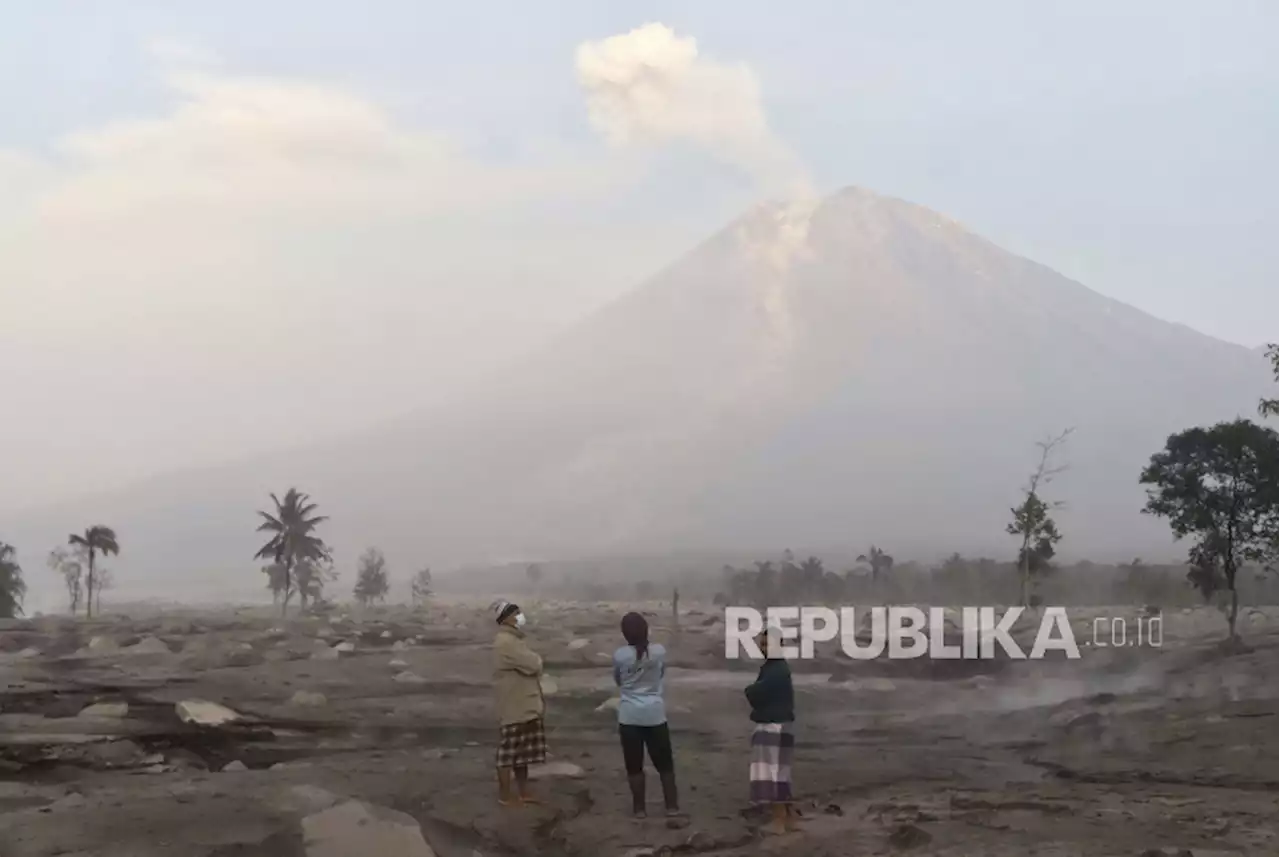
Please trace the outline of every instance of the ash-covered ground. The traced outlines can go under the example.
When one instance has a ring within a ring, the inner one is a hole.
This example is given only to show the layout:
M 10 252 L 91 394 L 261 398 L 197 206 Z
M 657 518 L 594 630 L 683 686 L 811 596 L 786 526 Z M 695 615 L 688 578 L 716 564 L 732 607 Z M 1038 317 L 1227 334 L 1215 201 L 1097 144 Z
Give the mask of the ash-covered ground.
M 755 663 L 726 660 L 720 610 L 692 604 L 675 621 L 665 606 L 649 605 L 652 638 L 669 647 L 668 704 L 686 820 L 632 820 L 617 738 L 609 655 L 619 644 L 619 615 L 635 605 L 529 602 L 529 642 L 546 658 L 551 765 L 535 773 L 544 806 L 506 809 L 496 804 L 490 646 L 495 628 L 485 604 L 456 601 L 418 610 L 393 608 L 284 619 L 263 608 L 111 617 L 90 621 L 45 617 L 0 626 L 0 855 L 7 857 L 413 857 L 675 855 L 1090 855 L 1274 855 L 1277 851 L 1277 611 L 1246 611 L 1240 647 L 1223 647 L 1223 616 L 1211 608 L 1165 612 L 1161 646 L 1083 647 L 1080 660 L 952 662 L 902 661 L 853 662 L 834 652 L 794 665 L 797 701 L 795 786 L 803 815 L 801 833 L 766 837 L 746 801 L 749 724 L 742 688 L 754 677 Z M 1122 617 L 1133 627 L 1142 611 L 1128 607 L 1071 610 L 1078 641 L 1091 641 L 1094 616 Z M 660 798 L 651 772 L 650 801 Z

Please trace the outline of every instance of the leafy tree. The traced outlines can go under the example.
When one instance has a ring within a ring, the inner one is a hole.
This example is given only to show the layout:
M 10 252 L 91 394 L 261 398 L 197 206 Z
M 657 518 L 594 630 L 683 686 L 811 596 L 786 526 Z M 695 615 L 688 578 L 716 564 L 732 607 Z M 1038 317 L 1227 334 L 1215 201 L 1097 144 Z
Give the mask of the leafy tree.
M 411 584 L 411 594 L 412 600 L 415 605 L 420 605 L 430 598 L 431 594 L 432 581 L 432 577 L 430 568 L 423 568 L 416 573 L 412 579 Z
M 353 592 L 357 601 L 366 606 L 374 601 L 384 601 L 389 588 L 389 583 L 385 557 L 379 549 L 370 547 L 361 556 L 358 562 L 357 577 Z
M 91 617 L 94 605 L 94 598 L 97 591 L 98 581 L 95 568 L 95 559 L 97 554 L 105 555 L 119 555 L 119 544 L 114 530 L 101 524 L 87 528 L 83 534 L 71 534 L 68 539 L 68 544 L 83 551 L 87 559 L 87 574 L 85 578 L 86 599 L 86 617 Z
M 339 574 L 330 560 L 300 559 L 293 572 L 294 586 L 299 596 L 301 610 L 306 611 L 310 603 L 317 604 L 323 600 L 325 586 L 338 578 Z
M 877 580 L 882 572 L 888 572 L 893 568 L 894 558 L 876 546 L 872 545 L 867 553 L 858 556 L 855 561 L 859 563 L 865 563 L 870 566 L 873 580 Z
M 290 487 L 282 501 L 274 494 L 269 495 L 275 507 L 274 514 L 258 511 L 263 520 L 256 531 L 272 533 L 270 540 L 257 551 L 254 558 L 270 560 L 282 569 L 281 602 L 282 616 L 287 613 L 288 601 L 294 589 L 293 570 L 302 562 L 330 562 L 331 556 L 329 548 L 315 533 L 317 526 L 327 520 L 326 516 L 314 515 L 318 505 L 311 502 L 309 496 Z
M 26 591 L 26 587 L 16 555 L 16 548 L 6 543 L 0 541 L 0 618 L 12 618 L 22 615 L 22 604 Z
M 64 548 L 56 548 L 49 553 L 46 562 L 47 566 L 62 577 L 67 591 L 69 611 L 74 617 L 78 612 L 80 601 L 83 595 L 83 566 L 70 551 Z
M 800 564 L 801 579 L 806 593 L 816 594 L 822 590 L 826 573 L 822 560 L 811 556 Z
M 283 564 L 272 563 L 261 567 L 261 572 L 267 576 L 267 586 L 273 594 L 273 602 L 277 607 L 286 596 L 286 588 L 291 584 L 286 579 L 285 568 Z
M 1280 345 L 1272 343 L 1267 346 L 1266 355 L 1271 363 L 1274 379 L 1280 384 Z M 1263 418 L 1280 414 L 1280 401 L 1276 398 L 1263 398 L 1258 404 L 1258 412 Z
M 1206 428 L 1197 427 L 1169 436 L 1164 449 L 1153 456 L 1139 478 L 1147 488 L 1148 499 L 1143 512 L 1168 519 L 1175 539 L 1193 538 L 1188 558 L 1193 568 L 1187 576 L 1208 600 L 1218 589 L 1230 591 L 1229 636 L 1235 640 L 1238 611 L 1237 572 L 1247 562 L 1275 563 L 1277 547 L 1277 494 L 1278 440 L 1276 431 L 1243 418 Z
M 1069 428 L 1059 434 L 1037 443 L 1041 454 L 1038 464 L 1024 489 L 1025 494 L 1022 502 L 1011 510 L 1014 519 L 1005 527 L 1008 534 L 1020 537 L 1021 541 L 1018 554 L 1019 584 L 1019 603 L 1025 607 L 1030 606 L 1032 576 L 1047 569 L 1062 536 L 1050 514 L 1051 510 L 1061 504 L 1046 502 L 1039 493 L 1058 474 L 1065 470 L 1065 466 L 1052 466 L 1052 459 L 1055 452 L 1066 440 L 1073 430 Z

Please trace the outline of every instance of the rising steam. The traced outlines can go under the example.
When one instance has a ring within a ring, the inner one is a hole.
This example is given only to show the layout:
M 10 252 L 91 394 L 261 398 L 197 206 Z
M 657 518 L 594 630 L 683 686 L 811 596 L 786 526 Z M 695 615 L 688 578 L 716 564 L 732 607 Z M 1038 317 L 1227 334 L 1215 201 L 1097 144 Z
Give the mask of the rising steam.
M 811 196 L 809 178 L 794 153 L 772 133 L 765 116 L 755 75 L 745 64 L 724 64 L 699 56 L 695 38 L 680 38 L 664 24 L 650 23 L 624 34 L 580 45 L 576 54 L 576 73 L 586 96 L 591 124 L 613 145 L 655 145 L 677 142 L 694 144 L 750 175 L 766 193 L 790 198 Z

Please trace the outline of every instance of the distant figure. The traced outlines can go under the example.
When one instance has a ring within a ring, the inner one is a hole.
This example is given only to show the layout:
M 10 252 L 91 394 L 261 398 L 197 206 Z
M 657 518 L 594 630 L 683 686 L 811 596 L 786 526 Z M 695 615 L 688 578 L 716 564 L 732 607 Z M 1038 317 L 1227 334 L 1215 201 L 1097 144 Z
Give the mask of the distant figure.
M 678 588 L 673 588 L 672 603 L 673 624 L 678 628 L 680 619 L 679 618 L 679 593 Z
M 621 692 L 618 711 L 619 733 L 627 776 L 633 803 L 633 814 L 640 819 L 646 815 L 644 756 L 646 751 L 660 778 L 667 816 L 679 815 L 677 787 L 674 773 L 673 754 L 663 696 L 663 680 L 665 673 L 665 648 L 648 642 L 648 622 L 638 613 L 630 612 L 621 620 L 621 630 L 627 645 L 617 649 L 613 656 L 614 679 Z
M 547 753 L 544 723 L 545 703 L 540 681 L 543 666 L 541 657 L 531 650 L 525 641 L 525 617 L 518 605 L 500 600 L 494 606 L 499 628 L 493 645 L 496 706 L 500 724 L 500 739 L 496 754 L 500 805 L 539 803 L 530 794 L 528 784 L 528 766 L 545 762 Z M 511 786 L 513 777 L 517 793 L 513 799 Z
M 756 805 L 769 805 L 774 833 L 782 833 L 796 830 L 792 807 L 791 769 L 794 752 L 792 725 L 795 719 L 793 685 L 789 667 L 778 651 L 782 642 L 775 630 L 771 629 L 760 634 L 756 640 L 765 657 L 755 682 L 744 690 L 751 707 L 750 719 L 756 724 L 751 738 L 750 781 L 750 800 Z

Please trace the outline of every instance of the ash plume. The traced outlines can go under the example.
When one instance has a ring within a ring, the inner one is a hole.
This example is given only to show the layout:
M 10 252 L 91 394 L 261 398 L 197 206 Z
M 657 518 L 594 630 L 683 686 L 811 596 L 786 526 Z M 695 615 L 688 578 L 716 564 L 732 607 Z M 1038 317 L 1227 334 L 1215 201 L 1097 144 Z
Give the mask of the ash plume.
M 700 55 L 695 38 L 681 37 L 662 23 L 649 23 L 623 34 L 580 45 L 576 53 L 576 73 L 586 97 L 591 124 L 610 143 L 621 147 L 681 143 L 694 145 L 748 174 L 767 195 L 805 199 L 813 194 L 807 172 L 793 151 L 770 129 L 755 73 L 745 64 L 720 62 Z

